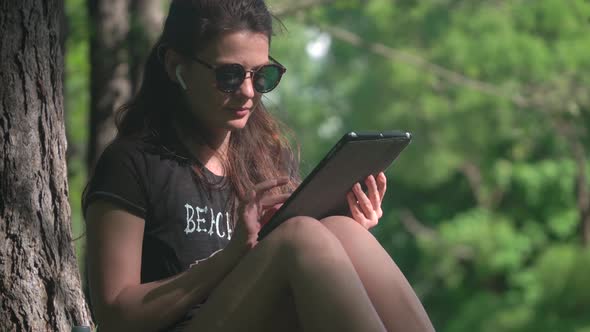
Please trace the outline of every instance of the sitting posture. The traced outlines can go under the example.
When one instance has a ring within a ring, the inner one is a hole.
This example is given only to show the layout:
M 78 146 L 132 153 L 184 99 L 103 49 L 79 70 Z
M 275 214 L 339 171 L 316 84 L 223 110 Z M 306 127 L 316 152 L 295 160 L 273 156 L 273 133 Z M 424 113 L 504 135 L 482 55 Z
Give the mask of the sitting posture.
M 269 54 L 273 18 L 262 0 L 173 0 L 163 32 L 148 58 L 140 91 L 118 114 L 118 136 L 101 155 L 84 194 L 83 205 L 87 226 L 88 273 L 92 307 L 101 332 L 120 331 L 434 331 L 429 318 L 405 277 L 368 229 L 376 225 L 382 214 L 381 203 L 387 187 L 384 173 L 366 178 L 367 194 L 358 183 L 347 196 L 351 216 L 331 216 L 320 221 L 302 216 L 288 219 L 258 243 L 257 236 L 261 226 L 298 185 L 298 166 L 283 127 L 264 107 L 260 97 L 276 87 L 286 69 Z

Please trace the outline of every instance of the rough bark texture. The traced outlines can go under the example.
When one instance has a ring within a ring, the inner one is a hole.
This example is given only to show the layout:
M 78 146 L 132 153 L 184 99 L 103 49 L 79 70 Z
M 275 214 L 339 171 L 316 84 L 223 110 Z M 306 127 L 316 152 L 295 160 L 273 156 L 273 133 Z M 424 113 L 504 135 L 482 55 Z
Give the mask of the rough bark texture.
M 0 331 L 69 331 L 72 325 L 90 324 L 88 310 L 82 294 L 78 269 L 71 238 L 70 211 L 67 197 L 68 193 L 65 158 L 66 146 L 63 116 L 63 93 L 62 89 L 63 55 L 60 46 L 60 33 L 59 24 L 64 1 L 52 0 L 41 1 L 27 0 L 12 1 L 2 0 L 0 6 L 0 238 Z
M 90 57 L 91 70 L 90 85 L 91 90 L 90 97 L 89 136 L 87 162 L 88 169 L 91 173 L 98 158 L 104 149 L 116 135 L 116 129 L 114 121 L 114 113 L 121 105 L 129 100 L 131 96 L 131 85 L 129 77 L 127 42 L 129 30 L 129 0 L 88 0 L 88 12 L 91 24 Z

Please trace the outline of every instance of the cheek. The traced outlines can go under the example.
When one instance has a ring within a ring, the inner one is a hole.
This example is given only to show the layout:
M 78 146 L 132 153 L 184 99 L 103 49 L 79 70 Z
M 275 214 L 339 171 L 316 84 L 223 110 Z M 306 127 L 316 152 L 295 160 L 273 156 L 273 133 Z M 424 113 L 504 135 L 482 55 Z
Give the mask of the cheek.
M 194 105 L 198 108 L 204 108 L 204 111 L 207 111 L 211 109 L 217 109 L 222 107 L 226 105 L 228 101 L 227 95 L 220 92 L 214 87 L 203 87 L 192 95 L 192 100 Z
M 217 105 L 217 108 L 222 108 L 230 105 L 231 103 L 231 98 L 226 94 L 219 93 L 218 90 L 217 93 L 212 97 L 212 101 L 213 99 L 216 107 Z
M 262 97 L 263 95 L 259 93 L 256 93 L 256 94 L 253 99 L 254 106 L 255 105 L 257 105 L 261 103 Z

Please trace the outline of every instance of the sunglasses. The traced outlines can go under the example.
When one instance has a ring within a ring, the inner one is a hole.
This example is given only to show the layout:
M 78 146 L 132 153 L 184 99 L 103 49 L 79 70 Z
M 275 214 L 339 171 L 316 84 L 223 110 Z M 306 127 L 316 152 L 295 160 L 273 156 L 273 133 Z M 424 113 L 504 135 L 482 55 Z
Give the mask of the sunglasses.
M 283 74 L 286 72 L 286 68 L 270 56 L 269 59 L 275 63 L 266 64 L 253 70 L 247 70 L 240 64 L 224 64 L 215 66 L 192 56 L 192 60 L 214 71 L 216 79 L 216 87 L 221 91 L 227 93 L 232 93 L 238 90 L 246 78 L 246 74 L 249 73 L 255 90 L 260 93 L 266 93 L 272 91 L 279 83 Z

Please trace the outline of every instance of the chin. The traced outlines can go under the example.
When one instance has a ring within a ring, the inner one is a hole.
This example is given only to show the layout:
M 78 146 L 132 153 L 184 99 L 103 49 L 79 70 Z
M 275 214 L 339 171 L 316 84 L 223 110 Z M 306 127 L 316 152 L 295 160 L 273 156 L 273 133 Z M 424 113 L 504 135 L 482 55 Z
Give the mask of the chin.
M 234 120 L 234 121 L 227 122 L 225 128 L 231 131 L 236 130 L 240 130 L 246 127 L 247 121 L 238 121 Z
M 248 121 L 249 117 L 250 116 L 248 116 L 241 118 L 237 119 L 233 119 L 229 120 L 226 124 L 226 127 L 231 130 L 236 130 L 243 129 L 246 125 Z

